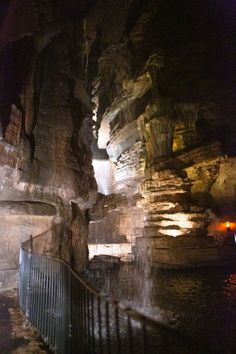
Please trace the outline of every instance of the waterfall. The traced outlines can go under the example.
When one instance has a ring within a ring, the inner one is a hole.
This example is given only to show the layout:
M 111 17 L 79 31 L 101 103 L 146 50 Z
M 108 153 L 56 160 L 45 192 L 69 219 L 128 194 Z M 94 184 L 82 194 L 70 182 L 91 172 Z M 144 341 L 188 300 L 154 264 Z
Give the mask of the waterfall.
M 98 192 L 99 192 L 105 195 L 112 194 L 113 190 L 114 178 L 112 163 L 110 160 L 106 159 L 93 159 L 93 162 L 92 162 L 95 174 L 95 178 L 98 186 Z

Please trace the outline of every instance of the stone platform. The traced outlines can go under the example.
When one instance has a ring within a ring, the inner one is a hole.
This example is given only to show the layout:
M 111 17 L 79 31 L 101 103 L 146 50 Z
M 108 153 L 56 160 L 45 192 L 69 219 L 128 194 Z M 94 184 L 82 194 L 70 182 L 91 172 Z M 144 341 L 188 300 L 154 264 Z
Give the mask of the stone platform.
M 195 236 L 187 236 L 171 237 L 166 236 L 164 237 L 140 237 L 136 239 L 135 253 L 137 261 L 142 263 L 148 261 L 154 266 L 161 268 L 185 268 L 196 267 L 213 266 L 226 265 L 236 263 L 236 249 L 235 245 L 227 244 L 223 247 L 219 247 L 213 238 L 209 237 Z

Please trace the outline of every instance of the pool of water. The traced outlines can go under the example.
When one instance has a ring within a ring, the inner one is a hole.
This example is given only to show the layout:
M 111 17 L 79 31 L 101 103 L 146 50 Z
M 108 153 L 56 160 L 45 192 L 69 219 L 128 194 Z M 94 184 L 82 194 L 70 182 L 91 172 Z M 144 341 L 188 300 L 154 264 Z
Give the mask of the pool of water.
M 224 269 L 220 268 L 208 269 L 186 270 L 152 270 L 141 268 L 129 264 L 125 264 L 116 269 L 103 269 L 94 271 L 90 274 L 90 278 L 95 286 L 105 292 L 111 293 L 115 297 L 119 299 L 122 303 L 129 305 L 150 316 L 172 327 L 176 328 L 200 342 L 206 344 L 213 353 L 236 354 L 236 268 L 231 268 Z

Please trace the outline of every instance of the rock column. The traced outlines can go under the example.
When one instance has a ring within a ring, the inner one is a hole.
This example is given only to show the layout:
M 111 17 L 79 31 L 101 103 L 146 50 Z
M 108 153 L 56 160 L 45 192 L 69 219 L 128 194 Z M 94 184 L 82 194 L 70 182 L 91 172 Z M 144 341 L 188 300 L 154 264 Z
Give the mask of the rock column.
M 192 205 L 191 200 L 191 185 L 189 180 L 185 171 L 181 170 L 178 162 L 171 158 L 173 145 L 173 138 L 175 122 L 174 103 L 169 98 L 158 97 L 147 106 L 145 112 L 139 120 L 139 125 L 142 132 L 146 148 L 146 164 L 145 179 L 141 185 L 141 194 L 143 198 L 137 205 L 143 208 L 146 214 L 144 222 L 143 235 L 136 239 L 136 247 L 137 257 L 139 261 L 149 261 L 154 264 L 164 267 L 174 267 L 204 264 L 217 258 L 217 252 L 213 239 L 206 238 L 208 221 L 208 216 L 203 208 Z
M 137 238 L 136 243 L 136 247 L 138 260 L 142 262 L 147 260 L 157 265 L 164 267 L 173 267 L 204 264 L 214 260 L 217 256 L 215 245 L 213 240 L 205 237 L 208 223 L 208 217 L 203 208 L 197 207 L 192 205 L 190 199 L 190 182 L 184 172 L 172 169 L 168 169 L 160 171 L 149 171 L 146 179 L 141 186 L 141 191 L 143 198 L 139 203 L 139 206 L 143 207 L 146 213 L 143 232 L 143 237 Z

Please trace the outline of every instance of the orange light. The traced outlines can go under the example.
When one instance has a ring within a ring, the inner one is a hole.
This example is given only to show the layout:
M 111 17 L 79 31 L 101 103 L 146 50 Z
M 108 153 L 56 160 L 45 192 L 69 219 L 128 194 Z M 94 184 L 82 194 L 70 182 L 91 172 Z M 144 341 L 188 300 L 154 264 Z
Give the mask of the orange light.
M 230 227 L 230 222 L 226 222 L 226 224 L 225 224 L 227 229 L 231 228 Z

